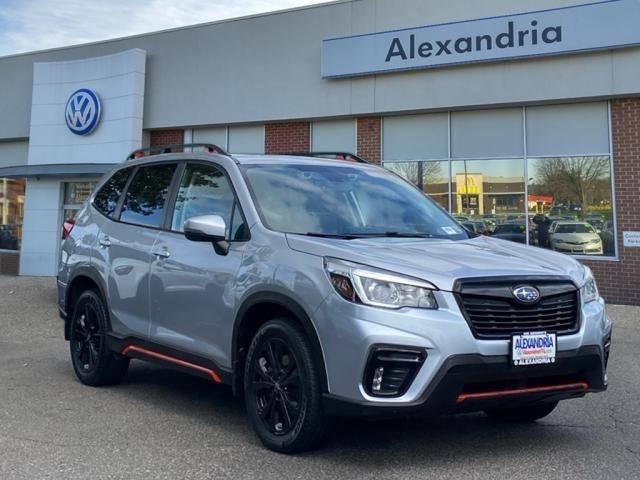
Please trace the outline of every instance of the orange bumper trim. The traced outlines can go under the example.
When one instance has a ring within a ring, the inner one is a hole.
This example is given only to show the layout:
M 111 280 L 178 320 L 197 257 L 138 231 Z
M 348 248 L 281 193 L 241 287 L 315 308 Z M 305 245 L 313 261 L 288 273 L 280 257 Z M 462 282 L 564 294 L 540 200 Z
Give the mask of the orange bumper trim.
M 511 396 L 534 393 L 555 392 L 559 392 L 571 390 L 581 390 L 586 392 L 590 386 L 585 382 L 577 382 L 575 383 L 564 384 L 536 387 L 529 387 L 474 393 L 465 393 L 458 395 L 457 400 L 458 404 L 462 403 L 467 400 L 480 399 L 486 399 L 497 398 L 505 396 Z
M 215 383 L 221 383 L 221 380 L 217 373 L 211 369 L 198 365 L 173 357 L 141 347 L 134 345 L 129 345 L 123 349 L 122 354 L 126 356 L 131 352 L 135 352 L 154 358 L 166 361 L 177 365 L 204 373 L 210 377 Z

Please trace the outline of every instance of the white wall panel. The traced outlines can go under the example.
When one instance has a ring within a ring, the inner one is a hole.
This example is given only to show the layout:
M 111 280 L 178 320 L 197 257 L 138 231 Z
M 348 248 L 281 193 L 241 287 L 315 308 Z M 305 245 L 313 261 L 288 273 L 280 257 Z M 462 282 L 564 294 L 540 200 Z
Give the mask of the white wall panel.
M 227 127 L 210 127 L 208 128 L 197 128 L 193 129 L 192 143 L 209 143 L 217 145 L 225 149 L 227 148 Z
M 526 108 L 527 124 L 527 151 L 529 157 L 535 156 L 576 155 L 609 153 L 610 148 L 608 120 L 608 107 L 606 102 L 530 107 Z
M 351 153 L 355 153 L 356 149 L 356 126 L 354 118 L 353 119 L 339 120 L 317 121 L 312 123 L 312 134 L 311 149 L 318 152 L 325 151 L 339 151 Z
M 0 142 L 0 168 L 5 167 L 25 165 L 27 164 L 28 152 L 28 141 L 13 141 L 9 142 Z
M 522 108 L 512 109 L 482 110 L 462 112 L 452 112 L 451 117 L 451 153 L 453 158 L 521 157 L 524 155 L 523 134 L 523 125 Z
M 228 149 L 230 153 L 247 154 L 263 154 L 264 150 L 265 134 L 264 125 L 250 125 L 248 126 L 235 126 L 229 128 L 229 140 Z
M 20 259 L 20 275 L 51 276 L 55 275 L 58 258 L 58 251 L 60 228 L 61 180 L 44 180 L 28 179 L 26 183 L 23 229 L 23 238 Z
M 79 60 L 39 63 L 34 64 L 28 164 L 77 163 L 117 163 L 133 150 L 141 147 L 144 102 L 145 64 L 146 53 L 138 48 L 115 54 Z M 68 128 L 65 121 L 65 107 L 70 95 L 79 88 L 88 88 L 95 91 L 101 101 L 101 117 L 95 131 L 85 136 L 73 134 Z
M 440 159 L 448 158 L 448 113 L 443 113 L 434 114 L 386 117 L 383 122 L 383 161 L 417 160 Z

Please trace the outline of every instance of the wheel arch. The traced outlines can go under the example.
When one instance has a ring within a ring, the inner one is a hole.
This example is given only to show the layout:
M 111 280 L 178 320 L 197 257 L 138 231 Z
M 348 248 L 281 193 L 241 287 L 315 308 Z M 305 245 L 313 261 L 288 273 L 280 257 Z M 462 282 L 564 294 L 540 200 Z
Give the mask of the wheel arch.
M 242 391 L 243 385 L 244 362 L 247 350 L 255 333 L 263 324 L 272 319 L 285 317 L 289 318 L 301 327 L 311 343 L 314 359 L 321 369 L 322 387 L 323 394 L 328 392 L 328 382 L 323 350 L 315 327 L 310 317 L 302 306 L 290 297 L 286 295 L 274 292 L 259 292 L 251 295 L 243 302 L 237 313 L 234 324 L 232 340 L 232 365 L 233 375 L 232 384 L 233 390 L 236 395 Z
M 65 340 L 70 340 L 70 327 L 73 316 L 73 311 L 77 299 L 81 293 L 87 290 L 96 290 L 104 302 L 106 308 L 106 292 L 99 274 L 93 269 L 87 267 L 83 267 L 75 271 L 68 284 L 65 294 L 65 308 L 66 312 L 65 327 Z M 107 322 L 109 322 L 109 317 L 107 314 Z

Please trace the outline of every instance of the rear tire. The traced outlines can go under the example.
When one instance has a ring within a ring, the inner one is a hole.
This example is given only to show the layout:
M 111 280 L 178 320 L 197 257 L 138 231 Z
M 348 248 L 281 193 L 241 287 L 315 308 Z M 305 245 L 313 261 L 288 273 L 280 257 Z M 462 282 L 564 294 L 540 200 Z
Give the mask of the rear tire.
M 108 331 L 107 312 L 105 305 L 99 294 L 91 289 L 82 293 L 79 297 L 74 308 L 70 328 L 70 351 L 73 368 L 78 378 L 83 384 L 91 386 L 102 386 L 120 383 L 128 370 L 129 362 L 128 358 L 110 351 L 108 348 L 106 335 Z
M 302 452 L 317 448 L 326 439 L 327 425 L 322 407 L 321 370 L 314 360 L 310 343 L 303 331 L 292 322 L 285 319 L 277 319 L 268 322 L 259 329 L 252 341 L 247 355 L 244 374 L 244 397 L 248 416 L 251 424 L 263 444 L 271 450 L 284 453 Z
M 489 417 L 495 419 L 503 421 L 528 423 L 529 422 L 533 422 L 549 415 L 557 406 L 559 402 L 552 402 L 535 405 L 493 410 L 489 410 L 485 412 Z

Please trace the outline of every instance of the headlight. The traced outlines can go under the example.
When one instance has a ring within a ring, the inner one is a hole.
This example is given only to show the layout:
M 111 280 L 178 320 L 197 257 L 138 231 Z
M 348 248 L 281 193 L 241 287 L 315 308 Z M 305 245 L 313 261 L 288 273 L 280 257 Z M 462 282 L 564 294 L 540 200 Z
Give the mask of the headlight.
M 560 244 L 558 243 L 563 243 L 563 240 L 559 239 L 553 239 L 553 243 Z
M 372 306 L 393 309 L 398 309 L 404 307 L 410 307 L 428 309 L 437 309 L 438 305 L 433 294 L 436 287 L 428 282 L 385 272 L 361 265 L 334 259 L 326 258 L 325 263 L 325 269 L 334 288 L 345 299 L 355 303 L 361 303 Z
M 589 243 L 594 244 L 598 244 L 602 241 L 598 238 L 594 238 L 589 241 Z
M 586 281 L 582 289 L 582 295 L 584 303 L 588 303 L 597 300 L 599 297 L 599 293 L 597 287 L 596 282 L 590 269 L 586 267 L 586 276 L 585 274 Z

